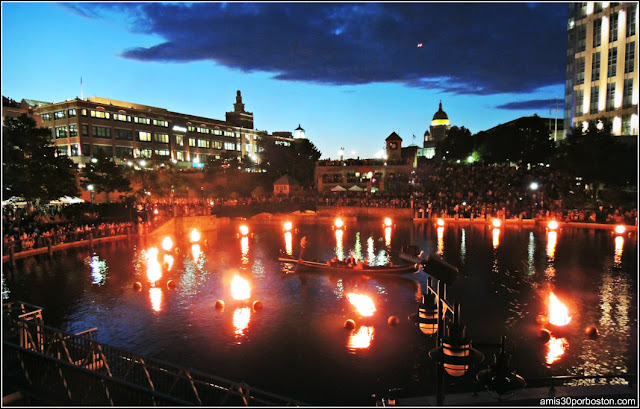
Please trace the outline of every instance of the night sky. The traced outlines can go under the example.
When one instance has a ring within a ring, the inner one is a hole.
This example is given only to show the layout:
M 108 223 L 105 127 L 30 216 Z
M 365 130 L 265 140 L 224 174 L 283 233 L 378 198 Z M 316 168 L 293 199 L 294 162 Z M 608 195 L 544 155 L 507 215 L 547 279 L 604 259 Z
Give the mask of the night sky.
M 384 139 L 395 130 L 403 139 L 403 145 L 420 144 L 440 101 L 453 126 L 463 126 L 475 133 L 522 116 L 562 117 L 562 101 L 565 76 L 567 3 L 97 3 L 32 3 L 2 2 L 2 95 L 19 101 L 23 98 L 58 102 L 68 98 L 98 96 L 165 108 L 171 111 L 221 119 L 234 107 L 236 90 L 241 90 L 246 110 L 254 113 L 254 128 L 269 131 L 292 131 L 300 124 L 325 157 L 337 158 L 339 147 L 345 147 L 345 156 L 374 157 L 384 147 Z

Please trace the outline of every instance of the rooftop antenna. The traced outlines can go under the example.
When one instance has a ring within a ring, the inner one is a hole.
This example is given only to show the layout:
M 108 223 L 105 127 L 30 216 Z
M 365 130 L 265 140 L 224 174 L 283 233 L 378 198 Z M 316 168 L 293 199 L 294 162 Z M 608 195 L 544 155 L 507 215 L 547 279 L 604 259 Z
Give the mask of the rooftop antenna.
M 83 83 L 82 76 L 80 80 L 81 92 L 81 99 L 84 100 L 83 93 Z

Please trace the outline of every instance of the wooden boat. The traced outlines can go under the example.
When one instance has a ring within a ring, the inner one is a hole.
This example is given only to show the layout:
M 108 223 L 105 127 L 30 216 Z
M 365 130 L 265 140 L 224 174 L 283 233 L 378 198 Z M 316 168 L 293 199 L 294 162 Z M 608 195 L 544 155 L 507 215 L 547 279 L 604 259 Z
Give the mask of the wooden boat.
M 375 275 L 386 274 L 397 275 L 415 273 L 419 271 L 420 266 L 416 264 L 397 266 L 359 266 L 351 267 L 340 262 L 332 264 L 284 257 L 280 257 L 277 259 L 281 262 L 296 264 L 298 268 L 304 271 L 356 274 L 377 274 Z

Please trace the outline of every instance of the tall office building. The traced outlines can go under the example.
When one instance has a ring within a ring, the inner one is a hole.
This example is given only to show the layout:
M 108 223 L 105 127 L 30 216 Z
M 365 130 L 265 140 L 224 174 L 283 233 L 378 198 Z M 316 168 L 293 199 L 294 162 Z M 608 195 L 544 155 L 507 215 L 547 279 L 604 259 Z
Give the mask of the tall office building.
M 624 137 L 637 144 L 638 132 L 638 72 L 637 55 L 638 3 L 600 2 L 569 3 L 565 97 L 564 130 L 568 131 L 573 127 L 586 125 L 589 121 L 604 117 L 611 121 L 613 134 Z

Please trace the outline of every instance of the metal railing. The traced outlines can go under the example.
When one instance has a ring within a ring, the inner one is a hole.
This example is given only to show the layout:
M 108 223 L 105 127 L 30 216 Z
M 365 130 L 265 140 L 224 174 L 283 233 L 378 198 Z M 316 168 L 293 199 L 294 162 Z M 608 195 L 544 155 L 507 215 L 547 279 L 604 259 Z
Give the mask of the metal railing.
M 36 315 L 37 309 L 27 312 L 27 317 L 21 314 L 9 320 L 20 335 L 18 343 L 5 339 L 3 343 L 6 351 L 12 351 L 18 360 L 27 384 L 35 394 L 45 394 L 67 404 L 96 405 L 214 405 L 247 406 L 251 405 L 268 406 L 302 406 L 301 402 L 226 379 L 176 365 L 153 358 L 146 358 L 121 349 L 97 342 L 96 328 L 77 334 L 71 334 L 43 325 L 42 320 L 27 318 Z M 8 314 L 11 308 L 5 308 L 5 319 Z

